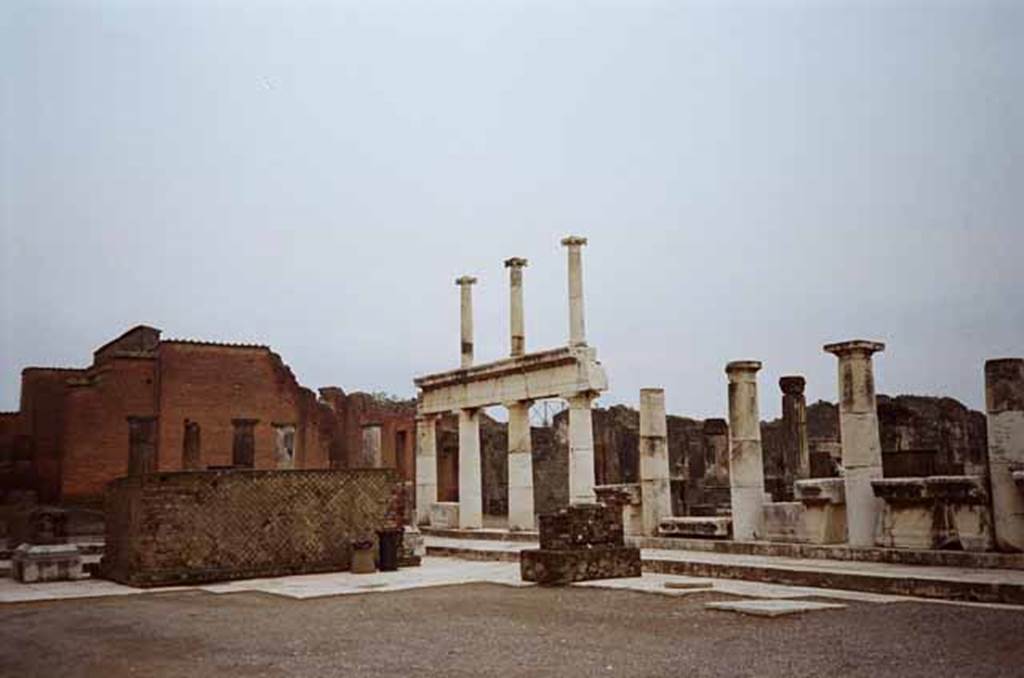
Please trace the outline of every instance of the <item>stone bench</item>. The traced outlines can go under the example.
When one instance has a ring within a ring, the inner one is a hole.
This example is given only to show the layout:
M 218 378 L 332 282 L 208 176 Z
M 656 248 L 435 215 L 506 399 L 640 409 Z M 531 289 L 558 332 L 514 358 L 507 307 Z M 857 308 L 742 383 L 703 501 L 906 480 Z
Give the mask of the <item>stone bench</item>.
M 691 516 L 689 517 L 677 517 L 663 518 L 659 524 L 659 535 L 665 537 L 718 539 L 727 539 L 731 533 L 731 518 L 718 516 Z
M 988 505 L 988 494 L 984 479 L 979 476 L 931 476 L 916 478 L 885 478 L 872 481 L 873 494 L 885 502 L 876 531 L 876 544 L 883 547 L 928 549 L 961 549 L 969 551 L 988 551 L 993 547 L 991 514 Z

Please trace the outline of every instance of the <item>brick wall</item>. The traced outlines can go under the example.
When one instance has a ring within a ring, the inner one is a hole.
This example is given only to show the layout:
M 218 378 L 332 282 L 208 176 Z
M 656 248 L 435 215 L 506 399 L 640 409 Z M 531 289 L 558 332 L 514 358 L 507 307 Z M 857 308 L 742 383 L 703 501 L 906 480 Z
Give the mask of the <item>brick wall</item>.
M 127 417 L 156 417 L 156 364 L 153 358 L 113 358 L 100 367 L 90 370 L 87 377 L 73 379 L 66 389 L 62 436 L 61 498 L 65 502 L 88 502 L 100 498 L 108 481 L 127 472 L 129 453 L 129 428 Z
M 68 378 L 82 374 L 84 370 L 56 368 L 39 368 L 29 367 L 22 371 L 21 412 L 25 432 L 29 435 L 34 474 L 37 485 L 36 490 L 41 501 L 48 502 L 58 501 L 60 494 L 61 461 L 60 444 L 63 427 L 65 384 Z
M 375 538 L 376 530 L 401 523 L 393 502 L 398 475 L 391 469 L 360 469 L 356 470 L 251 471 L 240 470 L 160 473 L 143 477 L 123 478 L 111 483 L 106 498 L 107 525 L 105 552 L 101 569 L 105 578 L 136 586 L 149 586 L 349 569 L 353 539 Z

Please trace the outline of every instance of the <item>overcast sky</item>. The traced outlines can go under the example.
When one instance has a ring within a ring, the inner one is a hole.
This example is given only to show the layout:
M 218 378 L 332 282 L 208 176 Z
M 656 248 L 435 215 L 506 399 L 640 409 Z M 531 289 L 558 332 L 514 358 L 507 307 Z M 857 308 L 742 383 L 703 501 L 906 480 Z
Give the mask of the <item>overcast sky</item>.
M 640 386 L 664 386 L 671 413 L 725 416 L 727 360 L 761 359 L 762 413 L 777 414 L 780 374 L 806 374 L 809 400 L 835 397 L 835 359 L 820 349 L 825 342 L 863 337 L 888 343 L 875 365 L 880 392 L 945 394 L 982 408 L 984 359 L 1024 354 L 1024 2 L 707 3 L 445 2 L 392 3 L 8 2 L 0 13 L 0 409 L 17 409 L 21 367 L 29 365 L 85 366 L 97 346 L 140 322 L 162 328 L 165 337 L 268 343 L 285 358 L 303 384 L 413 395 L 412 376 L 458 366 L 458 274 L 476 274 L 477 361 L 501 358 L 508 351 L 506 256 L 525 256 L 527 349 L 551 348 L 567 340 L 566 261 L 558 240 L 569 232 L 590 237 L 584 256 L 587 329 L 613 385 L 600 403 L 636 403 Z

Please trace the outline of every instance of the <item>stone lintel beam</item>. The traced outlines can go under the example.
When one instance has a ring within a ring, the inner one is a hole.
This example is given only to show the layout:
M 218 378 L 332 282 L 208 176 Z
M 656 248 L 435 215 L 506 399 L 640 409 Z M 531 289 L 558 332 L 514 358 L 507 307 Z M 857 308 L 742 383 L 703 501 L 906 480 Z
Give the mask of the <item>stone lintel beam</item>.
M 420 391 L 419 413 L 446 412 L 456 409 L 484 407 L 518 401 L 557 398 L 580 393 L 600 393 L 608 389 L 607 377 L 593 347 L 562 348 L 529 354 L 463 369 L 418 377 L 414 383 Z

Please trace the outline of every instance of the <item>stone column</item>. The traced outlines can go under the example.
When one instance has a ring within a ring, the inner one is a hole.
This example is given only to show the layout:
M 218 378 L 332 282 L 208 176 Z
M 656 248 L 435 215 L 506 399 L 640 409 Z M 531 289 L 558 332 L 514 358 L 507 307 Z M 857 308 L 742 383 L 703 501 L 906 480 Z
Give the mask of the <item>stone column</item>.
M 504 262 L 510 273 L 510 357 L 517 357 L 525 354 L 525 330 L 523 296 L 523 274 L 522 270 L 529 263 L 526 259 L 513 257 Z
M 782 416 L 785 433 L 784 470 L 787 493 L 792 496 L 794 480 L 809 478 L 809 447 L 807 433 L 806 402 L 804 392 L 806 383 L 804 377 L 792 375 L 780 377 L 779 386 L 783 393 L 782 404 Z
M 472 287 L 477 281 L 475 277 L 463 276 L 454 281 L 461 289 L 461 367 L 464 369 L 472 366 L 474 354 L 473 338 L 474 330 L 473 326 Z
M 824 350 L 837 356 L 840 408 L 840 432 L 846 503 L 848 545 L 860 547 L 873 547 L 876 526 L 881 505 L 872 488 L 871 480 L 883 478 L 881 450 L 874 384 L 872 353 L 884 350 L 884 343 L 854 340 L 824 346 Z
M 672 515 L 670 476 L 664 389 L 646 388 L 640 391 L 639 435 L 640 449 L 639 457 L 643 527 L 644 535 L 656 537 L 661 520 Z
M 508 521 L 510 530 L 532 530 L 534 526 L 534 500 L 531 429 L 529 416 L 531 401 L 520 401 L 508 405 L 509 418 L 508 425 L 508 446 L 509 450 L 508 465 Z
M 479 427 L 479 409 L 465 409 L 459 411 L 459 527 L 476 529 L 483 527 L 482 494 L 482 474 Z
M 581 393 L 566 397 L 569 407 L 569 504 L 587 504 L 596 502 L 594 490 L 595 480 L 593 431 L 591 407 L 593 395 L 589 393 Z
M 437 447 L 436 426 L 438 418 L 436 415 L 422 415 L 417 417 L 417 440 L 415 469 L 416 477 L 416 524 L 421 525 L 429 523 L 431 504 L 438 502 L 437 467 Z
M 1011 358 L 985 361 L 985 380 L 988 438 L 988 454 L 996 545 L 999 550 L 1015 552 L 1024 551 L 1024 487 L 1015 483 L 1014 471 L 1024 472 L 1024 359 Z
M 762 506 L 764 502 L 764 476 L 757 391 L 757 373 L 763 365 L 758 361 L 735 361 L 727 364 L 726 371 L 729 381 L 728 396 L 730 439 L 729 469 L 732 516 L 733 538 L 739 541 L 759 540 L 764 538 Z
M 705 477 L 714 480 L 717 485 L 724 486 L 729 485 L 729 431 L 727 422 L 723 419 L 718 418 L 706 419 L 702 428 L 706 453 Z
M 568 276 L 569 298 L 570 332 L 569 346 L 586 346 L 583 291 L 581 247 L 587 244 L 587 239 L 576 236 L 570 236 L 562 239 L 561 244 L 568 248 Z

